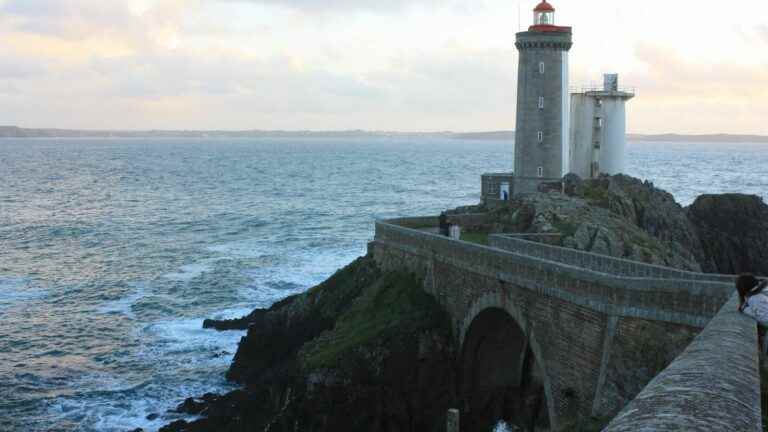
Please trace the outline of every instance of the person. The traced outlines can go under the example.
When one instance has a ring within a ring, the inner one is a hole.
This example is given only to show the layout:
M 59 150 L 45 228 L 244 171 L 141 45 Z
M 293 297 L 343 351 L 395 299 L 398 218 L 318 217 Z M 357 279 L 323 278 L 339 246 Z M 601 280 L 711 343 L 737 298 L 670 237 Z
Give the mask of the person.
M 439 217 L 439 231 L 440 235 L 445 236 L 450 236 L 448 218 L 445 212 L 442 212 Z
M 768 291 L 765 290 L 768 288 L 768 281 L 758 279 L 753 274 L 742 274 L 736 278 L 736 288 L 740 298 L 739 311 L 753 318 L 762 326 L 768 326 Z

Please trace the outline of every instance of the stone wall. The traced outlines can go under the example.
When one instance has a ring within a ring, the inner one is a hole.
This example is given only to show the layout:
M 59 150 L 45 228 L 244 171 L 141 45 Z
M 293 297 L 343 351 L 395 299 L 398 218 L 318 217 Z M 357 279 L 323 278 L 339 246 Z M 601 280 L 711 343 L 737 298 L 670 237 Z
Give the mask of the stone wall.
M 481 201 L 486 205 L 494 207 L 506 204 L 508 201 L 501 200 L 501 183 L 508 183 L 510 189 L 509 200 L 514 194 L 514 174 L 510 173 L 490 173 L 481 175 Z
M 457 338 L 461 344 L 475 317 L 488 308 L 503 309 L 519 324 L 529 339 L 534 356 L 541 361 L 550 418 L 555 427 L 564 419 L 594 415 L 609 416 L 614 414 L 669 362 L 718 311 L 733 291 L 731 277 L 685 272 L 560 248 L 508 237 L 499 239 L 507 250 L 453 240 L 431 233 L 424 229 L 427 218 L 407 218 L 376 223 L 376 238 L 368 247 L 382 269 L 408 269 L 424 277 L 424 288 L 436 298 L 452 317 Z
M 494 277 L 492 273 L 478 274 L 459 266 L 445 257 L 431 256 L 423 250 L 409 247 L 397 247 L 395 243 L 377 241 L 371 244 L 371 250 L 382 267 L 387 268 L 408 269 L 422 275 L 425 280 L 425 287 L 451 315 L 459 342 L 463 342 L 469 328 L 477 315 L 488 308 L 502 309 L 512 316 L 524 331 L 536 358 L 541 360 L 550 420 L 557 425 L 559 419 L 586 413 L 590 410 L 600 371 L 599 363 L 602 356 L 604 317 L 602 313 L 584 306 L 520 286 L 503 278 Z M 444 240 L 458 245 L 463 242 Z M 559 316 L 556 320 L 548 319 L 554 315 Z
M 633 401 L 622 410 L 606 428 L 604 432 L 655 431 L 761 431 L 760 378 L 758 366 L 758 348 L 756 326 L 753 320 L 737 311 L 738 298 L 735 294 L 708 325 L 673 363 L 651 381 Z
M 489 236 L 489 246 L 517 253 L 587 269 L 606 274 L 650 278 L 712 281 L 716 282 L 733 283 L 735 276 L 701 273 L 691 272 L 603 255 L 526 240 L 525 235 L 496 234 Z
M 450 239 L 424 231 L 407 228 L 386 222 L 377 222 L 375 242 L 392 250 L 400 250 L 422 258 L 438 259 L 470 273 L 478 274 L 520 285 L 537 292 L 556 296 L 566 301 L 578 303 L 603 313 L 637 317 L 677 323 L 702 328 L 721 307 L 733 290 L 731 283 L 705 280 L 683 280 L 666 278 L 618 276 L 528 255 Z M 556 248 L 560 252 L 567 253 L 568 249 Z M 546 245 L 539 246 L 554 248 Z

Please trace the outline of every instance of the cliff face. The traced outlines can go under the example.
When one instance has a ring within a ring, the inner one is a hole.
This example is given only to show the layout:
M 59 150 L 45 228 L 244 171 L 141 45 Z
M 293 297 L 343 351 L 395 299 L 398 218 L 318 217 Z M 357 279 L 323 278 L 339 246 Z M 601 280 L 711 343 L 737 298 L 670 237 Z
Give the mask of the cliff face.
M 695 227 L 687 217 L 684 209 L 676 202 L 671 194 L 655 187 L 652 183 L 646 182 L 624 175 L 618 175 L 593 181 L 593 190 L 605 190 L 606 201 L 596 203 L 603 204 L 613 213 L 622 217 L 662 243 L 675 254 L 682 256 L 685 260 L 697 262 L 703 271 L 714 270 L 703 249 Z
M 687 210 L 688 216 L 695 227 L 702 242 L 704 252 L 712 264 L 711 268 L 720 273 L 733 274 L 748 272 L 768 276 L 768 207 L 760 197 L 740 194 L 725 194 L 721 195 L 702 195 Z
M 454 352 L 448 318 L 432 298 L 421 290 L 420 283 L 413 275 L 395 273 L 382 274 L 370 257 L 358 260 L 319 286 L 301 295 L 292 297 L 266 310 L 256 311 L 242 320 L 225 322 L 207 321 L 209 327 L 229 328 L 247 322 L 249 326 L 228 373 L 228 378 L 242 384 L 244 389 L 221 396 L 209 395 L 198 401 L 188 401 L 180 410 L 207 416 L 193 423 L 179 421 L 165 427 L 162 431 L 246 431 L 259 430 L 282 431 L 355 431 L 360 430 L 383 431 L 437 431 L 444 427 L 445 407 L 451 406 L 454 398 Z

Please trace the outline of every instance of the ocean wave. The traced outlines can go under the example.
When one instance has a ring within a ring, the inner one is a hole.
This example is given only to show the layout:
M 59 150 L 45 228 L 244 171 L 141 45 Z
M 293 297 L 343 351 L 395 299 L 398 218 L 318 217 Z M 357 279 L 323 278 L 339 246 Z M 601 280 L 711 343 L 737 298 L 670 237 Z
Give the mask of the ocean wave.
M 244 332 L 235 331 L 227 332 L 219 332 L 208 329 L 203 329 L 203 317 L 194 319 L 178 319 L 156 322 L 145 326 L 142 330 L 142 337 L 149 342 L 144 344 L 141 354 L 155 358 L 162 358 L 180 365 L 185 364 L 189 359 L 183 355 L 192 354 L 194 358 L 206 363 L 228 365 Z M 194 367 L 201 367 L 197 363 Z
M 103 389 L 91 391 L 84 391 L 72 396 L 56 398 L 45 403 L 45 410 L 48 424 L 56 425 L 63 430 L 75 432 L 123 432 L 137 428 L 141 428 L 147 431 L 157 430 L 163 425 L 179 419 L 193 420 L 197 417 L 174 413 L 169 411 L 175 407 L 175 400 L 184 394 L 202 390 L 196 386 L 182 387 L 173 392 L 169 392 L 161 386 L 148 381 L 133 384 L 121 382 L 113 376 L 95 376 L 91 378 L 101 380 Z

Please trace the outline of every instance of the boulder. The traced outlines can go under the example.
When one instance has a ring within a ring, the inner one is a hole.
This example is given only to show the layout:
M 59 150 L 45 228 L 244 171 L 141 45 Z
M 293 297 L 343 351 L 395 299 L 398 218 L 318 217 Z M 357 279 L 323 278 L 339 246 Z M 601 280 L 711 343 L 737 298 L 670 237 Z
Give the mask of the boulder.
M 702 242 L 706 258 L 713 266 L 713 271 L 728 274 L 737 274 L 747 272 L 768 276 L 768 206 L 759 196 L 738 194 L 723 194 L 721 195 L 701 195 L 687 210 L 688 218 L 695 227 Z
M 674 254 L 686 261 L 698 263 L 702 271 L 715 271 L 714 266 L 705 255 L 696 228 L 688 218 L 685 209 L 677 203 L 671 194 L 655 187 L 652 183 L 624 175 L 614 175 L 585 181 L 581 188 L 579 196 L 587 200 L 590 204 L 605 208 L 644 231 L 650 236 L 659 241 Z M 657 263 L 663 264 L 667 260 L 658 260 Z

